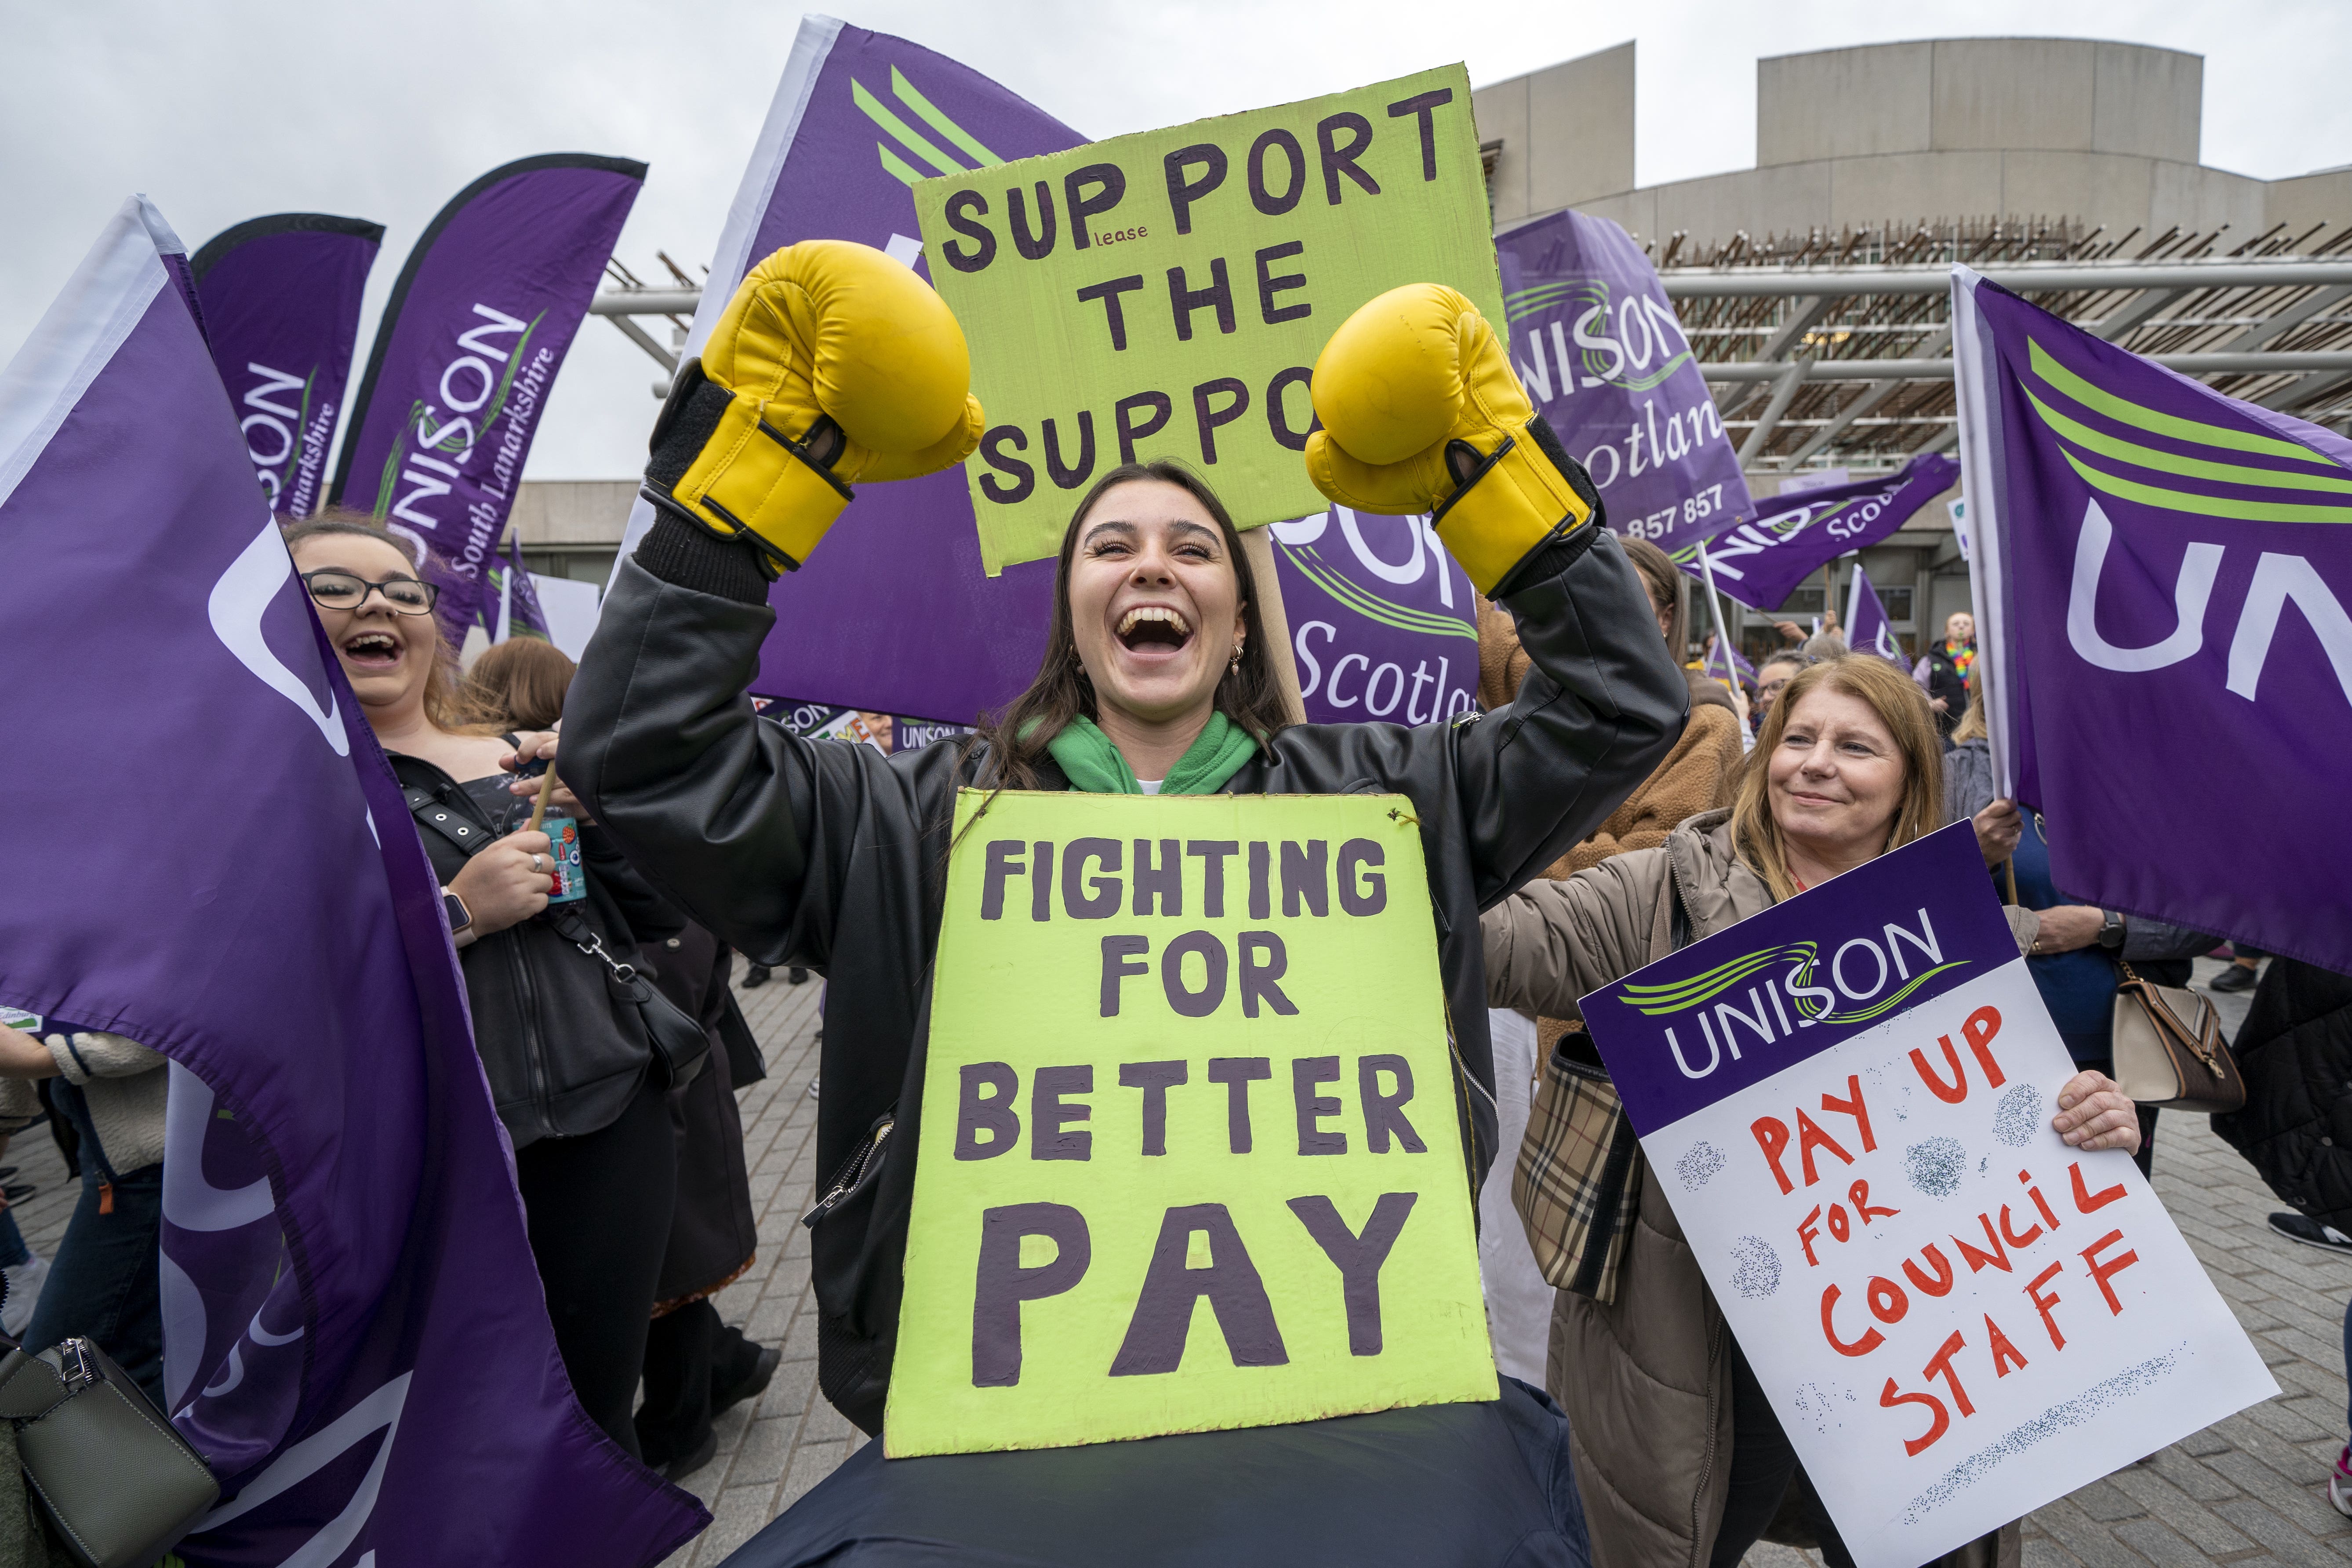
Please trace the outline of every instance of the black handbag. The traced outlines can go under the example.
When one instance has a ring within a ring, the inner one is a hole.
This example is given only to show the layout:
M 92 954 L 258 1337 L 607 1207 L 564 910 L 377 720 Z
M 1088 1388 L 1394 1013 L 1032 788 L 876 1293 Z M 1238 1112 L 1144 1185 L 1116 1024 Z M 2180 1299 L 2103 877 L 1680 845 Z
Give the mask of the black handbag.
M 551 909 L 543 916 L 553 930 L 584 954 L 599 961 L 604 968 L 607 986 L 616 997 L 634 1004 L 644 1025 L 656 1062 L 666 1075 L 666 1088 L 677 1088 L 694 1080 L 707 1062 L 709 1040 L 702 1026 L 654 987 L 633 964 L 617 961 L 604 948 L 602 939 L 573 909 Z
M 36 1355 L 16 1348 L 0 1361 L 0 1416 L 16 1424 L 20 1465 L 47 1521 L 76 1561 L 87 1568 L 144 1568 L 181 1538 L 218 1499 L 218 1487 L 205 1463 L 131 1379 L 87 1339 L 70 1338 Z
M 574 907 L 551 905 L 537 917 L 587 957 L 598 961 L 604 968 L 604 983 L 612 997 L 634 1005 L 666 1088 L 682 1087 L 698 1076 L 708 1058 L 709 1040 L 701 1026 L 653 987 L 633 964 L 616 960 L 604 948 L 601 936 Z M 439 805 L 431 791 L 407 785 L 403 795 L 421 828 L 436 833 L 469 858 L 496 840 Z

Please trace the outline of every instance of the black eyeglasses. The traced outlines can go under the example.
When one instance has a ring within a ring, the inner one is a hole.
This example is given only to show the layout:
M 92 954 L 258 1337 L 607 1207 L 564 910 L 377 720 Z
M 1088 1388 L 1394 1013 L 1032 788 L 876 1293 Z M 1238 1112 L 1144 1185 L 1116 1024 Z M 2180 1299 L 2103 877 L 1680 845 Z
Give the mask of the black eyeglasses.
M 373 583 L 341 569 L 321 569 L 299 575 L 313 601 L 321 606 L 355 610 L 364 603 L 371 589 L 379 592 L 394 613 L 408 616 L 429 615 L 437 601 L 438 586 L 411 577 L 396 576 Z

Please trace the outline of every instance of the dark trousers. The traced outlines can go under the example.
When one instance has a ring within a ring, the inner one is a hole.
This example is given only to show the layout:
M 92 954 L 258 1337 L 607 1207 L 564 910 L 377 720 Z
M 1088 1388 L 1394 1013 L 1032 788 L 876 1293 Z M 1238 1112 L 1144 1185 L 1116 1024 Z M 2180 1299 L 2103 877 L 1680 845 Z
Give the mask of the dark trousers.
M 644 1403 L 634 1417 L 642 1457 L 647 1464 L 658 1466 L 692 1455 L 709 1435 L 715 1401 L 745 1385 L 754 1374 L 761 1349 L 737 1329 L 723 1324 L 715 1306 L 707 1299 L 695 1300 L 653 1321 L 647 1337 L 644 1365 Z
M 22 1342 L 36 1352 L 77 1335 L 92 1341 L 162 1407 L 163 1402 L 163 1329 L 160 1301 L 159 1256 L 163 1169 L 161 1163 L 109 1180 L 95 1160 L 85 1160 L 80 1195 Z
M 1735 1568 L 1774 1519 L 1794 1481 L 1811 1502 L 1807 1524 L 1816 1537 L 1828 1568 L 1853 1568 L 1853 1563 L 1828 1514 L 1812 1497 L 1810 1482 L 1803 1481 L 1797 1455 L 1735 1337 L 1729 1341 L 1732 1378 L 1733 1447 L 1725 1513 L 1710 1557 L 1710 1568 Z
M 598 1131 L 574 1138 L 541 1140 L 517 1152 L 518 1183 L 526 1206 L 530 1237 L 562 1360 L 583 1410 L 634 1458 L 639 1449 L 631 1414 L 675 1200 L 676 1152 L 666 1094 L 647 1085 L 614 1121 Z

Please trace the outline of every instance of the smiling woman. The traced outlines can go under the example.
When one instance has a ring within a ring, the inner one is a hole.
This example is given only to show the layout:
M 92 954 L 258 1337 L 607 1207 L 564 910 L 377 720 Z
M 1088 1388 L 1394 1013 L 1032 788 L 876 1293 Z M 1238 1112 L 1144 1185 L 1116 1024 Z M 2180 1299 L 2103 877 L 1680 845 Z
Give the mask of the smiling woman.
M 1658 1176 L 1637 1153 L 1629 1169 L 1608 1160 L 1623 1121 L 1604 1066 L 1584 1034 L 1565 1035 L 1547 1063 L 1520 1170 L 1543 1172 L 1541 1181 L 1515 1183 L 1513 1198 L 1556 1284 L 1547 1382 L 1575 1432 L 1578 1479 L 1598 1560 L 1650 1568 L 1700 1563 L 1733 1568 L 1780 1512 L 1784 1494 L 1803 1501 L 1830 1568 L 1852 1563 L 1832 1522 L 1811 1502 L 1790 1444 L 1707 1288 Z M 1897 665 L 1864 653 L 1841 656 L 1801 670 L 1768 712 L 1729 809 L 1699 814 L 1675 827 L 1664 846 L 1622 854 L 1564 880 L 1537 882 L 1495 905 L 1482 921 L 1491 1005 L 1579 1019 L 1578 998 L 1943 826 L 1942 751 L 1925 697 Z M 2059 1089 L 2053 1128 L 2073 1147 L 2137 1149 L 2141 1132 L 2132 1104 L 2103 1073 L 2081 1072 Z M 2021 953 L 2035 942 L 2037 914 L 2009 911 Z M 1546 1140 L 1546 1129 L 1573 1126 L 1594 1135 Z M 1690 1521 L 1669 1532 L 1657 1521 Z

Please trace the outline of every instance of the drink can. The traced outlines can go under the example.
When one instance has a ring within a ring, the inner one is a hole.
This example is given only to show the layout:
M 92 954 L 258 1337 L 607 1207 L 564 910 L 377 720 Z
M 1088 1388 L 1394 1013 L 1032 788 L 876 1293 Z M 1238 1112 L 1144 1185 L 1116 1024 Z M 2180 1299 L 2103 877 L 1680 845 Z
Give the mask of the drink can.
M 551 903 L 569 903 L 584 898 L 586 888 L 578 822 L 567 816 L 547 816 L 541 825 L 550 840 L 551 866 L 549 899 Z

